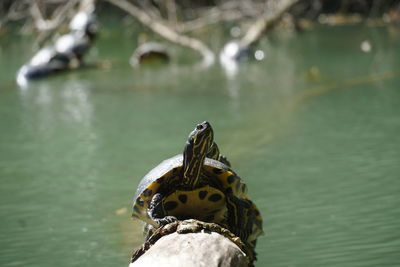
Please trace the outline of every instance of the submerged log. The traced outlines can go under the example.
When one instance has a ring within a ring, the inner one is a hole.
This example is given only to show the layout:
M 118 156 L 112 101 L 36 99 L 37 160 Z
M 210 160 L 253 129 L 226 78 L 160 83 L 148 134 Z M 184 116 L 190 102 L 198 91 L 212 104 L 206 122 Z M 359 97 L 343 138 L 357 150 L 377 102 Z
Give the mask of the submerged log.
M 206 223 L 191 219 L 189 220 L 173 222 L 156 230 L 154 234 L 138 249 L 134 252 L 129 267 L 148 266 L 172 267 L 185 266 L 210 266 L 243 267 L 252 266 L 252 263 L 255 258 L 255 253 L 249 248 L 237 237 L 229 231 L 214 223 Z

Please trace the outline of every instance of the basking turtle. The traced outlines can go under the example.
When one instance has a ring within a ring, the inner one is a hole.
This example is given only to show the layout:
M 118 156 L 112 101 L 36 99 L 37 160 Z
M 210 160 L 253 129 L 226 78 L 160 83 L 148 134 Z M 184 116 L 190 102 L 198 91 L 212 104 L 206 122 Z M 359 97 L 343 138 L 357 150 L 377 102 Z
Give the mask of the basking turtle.
M 83 57 L 86 55 L 89 50 L 92 43 L 88 36 L 83 33 L 85 32 L 77 31 L 73 32 L 60 36 L 55 42 L 54 47 L 58 53 L 68 55 L 71 59 L 72 64 L 70 64 L 73 69 L 81 65 L 83 61 Z
M 99 27 L 98 23 L 97 18 L 94 12 L 94 6 L 90 6 L 87 10 L 78 12 L 71 20 L 69 24 L 69 29 L 70 27 L 71 32 L 83 32 L 92 42 L 94 38 L 95 38 L 98 32 L 98 27 Z
M 170 59 L 170 58 L 169 54 L 165 45 L 159 43 L 153 42 L 147 42 L 140 45 L 140 46 L 136 48 L 130 59 L 130 62 L 131 66 L 136 67 L 143 64 L 150 63 L 167 63 Z
M 45 47 L 37 52 L 28 63 L 23 65 L 19 70 L 17 74 L 17 83 L 21 86 L 25 86 L 28 82 L 30 80 L 45 77 L 51 74 L 62 71 L 68 68 L 70 63 L 71 59 L 68 55 L 62 53 L 58 53 L 54 48 L 50 47 Z
M 197 125 L 190 134 L 186 143 L 183 153 L 164 161 L 152 170 L 141 180 L 136 193 L 132 216 L 145 222 L 150 235 L 153 228 L 176 220 L 193 219 L 216 223 L 230 230 L 244 241 L 254 246 L 256 238 L 262 233 L 262 218 L 254 203 L 249 200 L 246 195 L 247 187 L 237 175 L 229 167 L 229 162 L 220 154 L 217 146 L 213 141 L 213 131 L 208 121 Z

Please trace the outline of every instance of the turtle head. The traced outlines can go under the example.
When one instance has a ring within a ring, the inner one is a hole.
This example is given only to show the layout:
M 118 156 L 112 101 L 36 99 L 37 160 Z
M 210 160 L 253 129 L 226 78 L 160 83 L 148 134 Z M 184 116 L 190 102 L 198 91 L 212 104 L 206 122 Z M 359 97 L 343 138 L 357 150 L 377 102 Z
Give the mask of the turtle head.
M 188 184 L 192 187 L 196 186 L 200 176 L 201 171 L 206 155 L 209 151 L 213 144 L 213 131 L 211 125 L 206 121 L 202 123 L 197 125 L 193 131 L 189 134 L 183 153 L 183 171 L 184 183 Z

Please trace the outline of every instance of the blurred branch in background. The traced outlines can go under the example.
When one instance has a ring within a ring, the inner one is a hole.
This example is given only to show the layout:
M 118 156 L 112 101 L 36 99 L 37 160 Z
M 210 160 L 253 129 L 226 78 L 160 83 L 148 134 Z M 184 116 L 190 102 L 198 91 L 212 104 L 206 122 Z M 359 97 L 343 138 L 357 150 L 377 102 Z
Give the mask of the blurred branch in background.
M 134 17 L 141 23 L 152 30 L 154 32 L 166 39 L 170 41 L 178 44 L 192 49 L 199 52 L 203 57 L 202 65 L 206 67 L 214 63 L 215 59 L 214 53 L 202 42 L 198 39 L 183 35 L 178 33 L 168 26 L 169 23 L 166 23 L 162 17 L 156 18 L 148 14 L 145 10 L 141 9 L 130 2 L 126 0 L 106 0 L 109 2 L 117 6 L 130 14 Z
M 197 51 L 203 56 L 203 65 L 211 65 L 214 61 L 214 53 L 203 41 L 193 37 L 193 33 L 202 28 L 222 22 L 233 22 L 239 30 L 235 37 L 241 37 L 240 41 L 242 46 L 247 47 L 256 42 L 265 30 L 285 14 L 289 16 L 295 25 L 301 18 L 322 23 L 337 24 L 356 22 L 386 14 L 386 20 L 400 19 L 400 4 L 398 0 L 341 0 L 337 1 L 319 0 L 218 0 L 98 0 L 95 5 L 102 6 L 115 7 L 127 13 L 140 23 L 166 40 Z M 0 5 L 0 35 L 6 31 L 5 25 L 10 22 L 19 21 L 23 22 L 21 29 L 22 33 L 37 32 L 36 45 L 41 46 L 52 34 L 60 32 L 62 28 L 78 11 L 83 4 L 95 0 L 1 0 Z
M 245 5 L 239 1 L 228 1 L 224 2 L 219 5 L 212 6 L 207 8 L 201 8 L 196 14 L 196 18 L 182 21 L 178 26 L 178 30 L 182 32 L 187 32 L 199 29 L 200 28 L 214 24 L 225 21 L 237 21 L 241 19 L 247 19 L 256 17 L 262 14 L 264 9 L 265 4 L 263 0 L 263 2 L 253 2 L 250 6 L 248 3 Z M 183 10 L 183 14 L 188 13 L 188 11 Z
M 36 28 L 39 32 L 38 36 L 35 41 L 34 47 L 40 47 L 46 39 L 50 36 L 52 32 L 58 29 L 62 24 L 66 22 L 69 17 L 72 16 L 76 7 L 80 0 L 74 0 L 58 5 L 50 14 L 49 18 L 45 18 L 46 10 L 46 6 L 41 0 L 31 1 L 30 9 L 30 13 L 34 24 Z
M 36 32 L 37 36 L 33 45 L 34 48 L 40 47 L 52 34 L 59 31 L 62 26 L 67 24 L 70 19 L 84 6 L 96 2 L 93 0 L 18 0 L 12 1 L 6 0 L 1 2 L 0 7 L 0 30 L 7 23 L 15 21 L 23 21 L 24 23 L 21 28 L 21 32 L 26 34 Z
M 278 19 L 294 4 L 299 0 L 278 0 L 276 1 L 267 1 L 265 4 L 264 11 L 254 22 L 249 28 L 244 36 L 241 40 L 242 46 L 248 47 L 261 38 L 261 34 L 266 30 L 266 28 L 274 23 Z
M 179 32 L 189 32 L 205 26 L 223 21 L 236 21 L 244 19 L 253 19 L 265 15 L 265 8 L 272 2 L 276 2 L 275 5 L 283 5 L 284 1 L 262 0 L 200 0 L 196 1 L 186 0 L 126 0 L 125 2 L 139 10 L 146 13 L 152 18 L 156 18 Z M 39 31 L 44 31 L 53 30 L 72 16 L 78 4 L 87 1 L 75 0 L 2 0 L 0 3 L 0 27 L 5 24 L 12 21 L 24 20 L 27 24 L 33 22 L 32 29 Z M 294 9 L 290 12 L 297 16 L 301 16 L 315 19 L 320 13 L 339 13 L 344 14 L 353 13 L 357 13 L 365 17 L 371 17 L 378 16 L 392 8 L 399 8 L 400 4 L 398 0 L 341 0 L 337 1 L 323 0 L 310 0 L 312 1 L 299 0 Z M 106 0 L 97 0 L 98 4 L 101 5 L 105 2 L 116 3 Z

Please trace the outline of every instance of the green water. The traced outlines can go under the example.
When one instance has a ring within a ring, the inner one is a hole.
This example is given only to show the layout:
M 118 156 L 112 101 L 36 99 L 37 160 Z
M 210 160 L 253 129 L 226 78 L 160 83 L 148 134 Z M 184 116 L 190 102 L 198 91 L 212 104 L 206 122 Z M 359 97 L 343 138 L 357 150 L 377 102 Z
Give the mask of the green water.
M 131 70 L 127 62 L 135 43 L 134 36 L 103 25 L 103 32 L 90 56 L 93 61 L 111 60 L 112 69 L 89 69 L 60 75 L 34 83 L 23 90 L 12 82 L 16 69 L 31 56 L 30 37 L 2 36 L 0 42 L 0 266 L 127 266 L 131 251 L 141 243 L 140 223 L 130 220 L 130 206 L 134 191 L 141 177 L 162 160 L 181 152 L 185 139 L 196 123 L 207 120 L 213 125 L 216 140 L 222 152 L 228 156 L 234 168 L 248 185 L 250 195 L 263 213 L 265 234 L 258 241 L 258 266 L 400 266 L 400 37 L 387 27 L 352 26 L 333 28 L 318 28 L 299 34 L 274 34 L 259 45 L 267 53 L 264 61 L 244 63 L 235 77 L 228 78 L 218 65 L 206 70 L 193 71 L 186 64 L 196 56 L 174 47 L 178 60 L 166 67 Z M 362 52 L 359 45 L 368 39 L 372 47 L 369 53 Z

